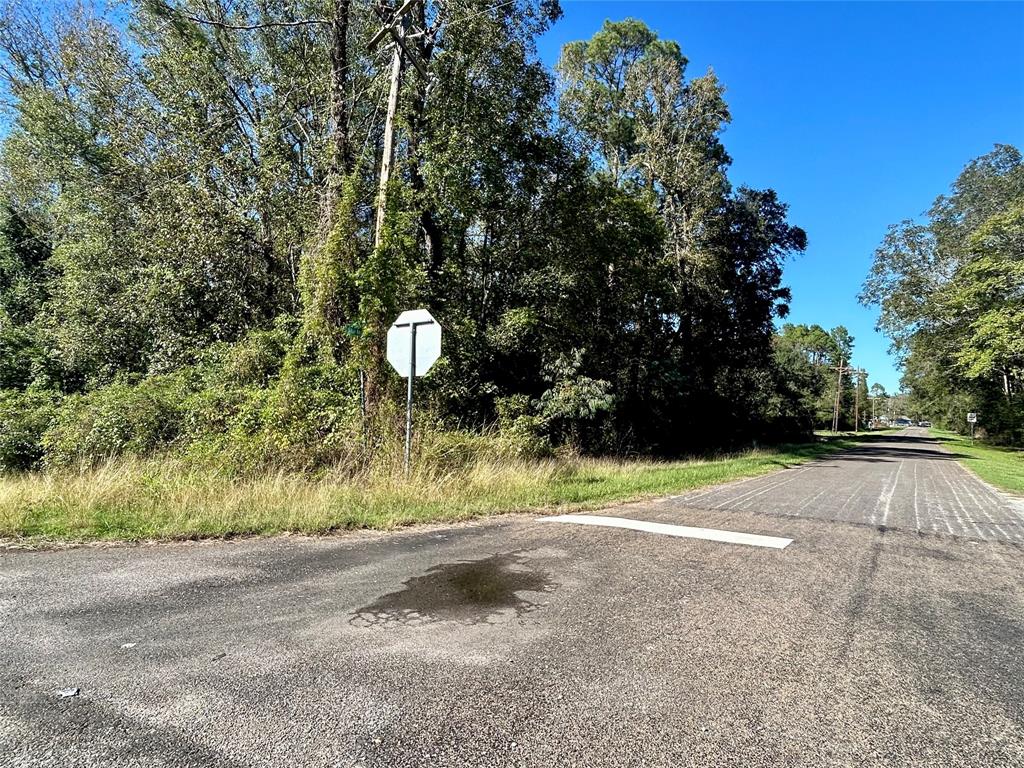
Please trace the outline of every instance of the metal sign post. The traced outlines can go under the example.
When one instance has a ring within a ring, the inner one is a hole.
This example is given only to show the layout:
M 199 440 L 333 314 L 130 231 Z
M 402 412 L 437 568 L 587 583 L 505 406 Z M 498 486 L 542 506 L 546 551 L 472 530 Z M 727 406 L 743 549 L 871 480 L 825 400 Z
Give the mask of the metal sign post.
M 409 310 L 401 314 L 392 325 L 387 334 L 387 359 L 400 375 L 408 379 L 407 390 L 407 406 L 404 460 L 405 472 L 409 474 L 411 467 L 411 451 L 413 424 L 413 409 L 414 377 L 425 375 L 440 355 L 441 338 L 442 328 L 427 310 Z
M 977 421 L 977 413 L 973 412 L 969 412 L 967 415 L 967 420 L 971 427 L 971 441 L 973 446 L 975 436 L 975 425 Z
M 361 423 L 361 445 L 364 452 L 366 451 L 368 443 L 368 430 L 366 408 L 366 395 L 365 372 L 361 367 L 358 372 L 360 413 Z M 363 332 L 363 324 L 359 321 L 353 321 L 346 325 L 343 330 L 346 336 L 353 339 L 360 337 Z
M 403 323 L 394 323 L 397 328 L 408 327 L 410 332 L 410 343 L 409 368 L 407 392 L 407 405 L 404 462 L 405 472 L 408 476 L 411 465 L 412 416 L 414 385 L 414 380 L 416 373 L 416 348 L 417 326 L 433 324 L 433 320 L 428 321 Z

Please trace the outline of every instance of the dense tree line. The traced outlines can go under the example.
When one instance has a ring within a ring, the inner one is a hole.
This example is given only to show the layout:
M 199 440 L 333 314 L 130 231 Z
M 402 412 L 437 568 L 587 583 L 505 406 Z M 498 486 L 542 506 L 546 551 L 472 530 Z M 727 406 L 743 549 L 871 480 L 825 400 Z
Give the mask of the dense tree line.
M 781 373 L 780 382 L 789 389 L 790 395 L 799 405 L 792 412 L 803 416 L 805 430 L 820 429 L 831 429 L 837 410 L 839 430 L 865 429 L 870 422 L 872 394 L 868 386 L 867 372 L 852 366 L 854 339 L 843 325 L 827 331 L 818 325 L 796 325 L 787 323 L 783 325 L 775 340 L 776 365 Z
M 2 71 L 11 105 L 0 165 L 0 423 L 0 461 L 9 465 L 58 464 L 180 445 L 193 452 L 314 463 L 387 449 L 400 396 L 398 382 L 383 360 L 383 333 L 399 309 L 427 305 L 446 327 L 444 357 L 422 387 L 429 419 L 441 430 L 489 428 L 524 451 L 570 443 L 586 451 L 666 453 L 794 435 L 814 425 L 824 392 L 794 380 L 785 337 L 775 342 L 774 319 L 786 316 L 789 291 L 781 285 L 783 260 L 807 244 L 774 191 L 732 187 L 721 132 L 730 119 L 722 85 L 712 72 L 691 78 L 681 48 L 634 20 L 606 24 L 591 40 L 567 45 L 554 74 L 539 63 L 534 40 L 561 15 L 553 0 L 433 0 L 413 6 L 415 33 L 406 44 L 428 75 L 407 65 L 399 101 L 397 155 L 377 245 L 375 203 L 390 62 L 388 47 L 366 47 L 381 23 L 381 9 L 359 0 L 134 0 L 105 14 L 89 6 L 9 5 L 0 24 Z
M 966 428 L 966 413 L 979 412 L 979 426 L 994 439 L 1019 445 L 1024 443 L 1024 162 L 1018 149 L 998 144 L 993 151 L 969 163 L 952 185 L 951 193 L 937 197 L 923 221 L 907 220 L 891 227 L 875 254 L 873 266 L 862 291 L 862 302 L 881 307 L 879 325 L 890 337 L 904 364 L 903 386 L 910 396 L 908 406 L 915 415 L 963 432 Z

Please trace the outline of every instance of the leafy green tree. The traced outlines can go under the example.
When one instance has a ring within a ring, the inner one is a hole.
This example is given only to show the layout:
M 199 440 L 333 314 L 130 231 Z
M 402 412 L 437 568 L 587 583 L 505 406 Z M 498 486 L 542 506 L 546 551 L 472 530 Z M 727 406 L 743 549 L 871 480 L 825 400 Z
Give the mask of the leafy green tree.
M 350 457 L 360 444 L 383 449 L 395 435 L 400 383 L 383 360 L 385 329 L 399 309 L 427 305 L 446 327 L 445 355 L 420 390 L 431 420 L 442 427 L 503 425 L 533 448 L 567 442 L 580 451 L 675 452 L 706 447 L 710 435 L 724 446 L 803 432 L 814 425 L 813 402 L 842 344 L 821 328 L 804 329 L 800 349 L 773 332 L 791 299 L 781 277 L 785 258 L 806 246 L 806 235 L 788 222 L 788 209 L 772 190 L 732 189 L 721 131 L 730 119 L 722 85 L 711 72 L 690 78 L 682 49 L 634 20 L 606 24 L 592 40 L 567 45 L 555 79 L 538 58 L 535 41 L 561 13 L 552 0 L 422 2 L 410 8 L 418 32 L 406 44 L 428 75 L 407 64 L 401 75 L 394 164 L 382 221 L 375 221 L 384 111 L 390 76 L 388 48 L 366 49 L 381 17 L 366 0 L 130 0 L 117 13 L 94 3 L 38 14 L 28 2 L 10 4 L 0 15 L 0 72 L 10 100 L 10 129 L 2 144 L 0 190 L 7 213 L 0 246 L 0 385 L 17 405 L 45 386 L 75 394 L 18 433 L 48 433 L 53 460 L 87 459 L 97 451 L 146 453 L 167 444 L 237 457 L 244 466 L 274 456 L 299 467 Z M 358 381 L 371 418 L 359 419 Z M 235 375 L 257 359 L 258 376 Z
M 1024 407 L 1019 396 L 1024 385 L 1024 349 L 1020 341 L 1024 310 L 1021 303 L 1022 208 L 1024 204 L 1024 161 L 1016 148 L 998 144 L 992 152 L 969 163 L 954 183 L 950 194 L 938 197 L 924 223 L 905 223 L 892 229 L 878 250 L 861 295 L 863 303 L 880 307 L 879 327 L 886 331 L 904 362 L 904 385 L 912 396 L 912 409 L 947 426 L 963 429 L 963 414 L 968 410 L 984 411 L 988 433 L 1008 442 L 1024 441 Z
M 1003 377 L 1005 395 L 1009 398 L 1016 393 L 1016 386 L 1011 390 L 1009 383 L 1011 378 L 1015 381 L 1024 367 L 1024 227 L 1024 195 L 1007 210 L 993 215 L 971 233 L 968 239 L 968 260 L 945 289 L 941 298 L 945 311 L 966 322 L 966 327 L 961 327 L 961 345 L 955 353 L 955 359 L 964 376 L 973 381 L 994 375 Z
M 850 365 L 854 339 L 843 325 L 827 331 L 818 325 L 802 325 L 784 324 L 775 341 L 775 358 L 786 373 L 786 380 L 799 394 L 800 405 L 809 423 L 819 429 L 831 428 L 835 406 L 837 386 L 839 382 L 837 366 L 844 366 L 843 389 L 840 398 L 840 422 L 843 427 L 853 425 L 855 400 L 854 390 L 857 378 L 844 370 Z M 862 391 L 862 403 L 867 404 L 867 393 Z
M 664 231 L 660 258 L 668 282 L 655 301 L 670 324 L 663 338 L 661 357 L 666 361 L 661 378 L 648 382 L 647 404 L 658 420 L 646 434 L 658 444 L 677 449 L 688 440 L 698 441 L 711 426 L 728 440 L 741 440 L 764 427 L 758 422 L 772 391 L 772 318 L 787 312 L 788 291 L 781 286 L 781 264 L 788 253 L 805 248 L 806 234 L 786 222 L 786 208 L 771 191 L 731 190 L 726 174 L 729 159 L 719 137 L 729 117 L 721 85 L 712 72 L 688 80 L 686 59 L 677 43 L 659 40 L 641 21 L 607 22 L 591 40 L 567 44 L 557 67 L 561 83 L 560 116 L 587 154 L 601 159 L 597 170 L 626 192 L 647 197 Z
M 16 210 L 9 208 L 0 222 L 0 389 L 21 389 L 38 380 L 42 384 L 49 384 L 48 377 L 52 372 L 48 363 L 45 338 L 36 322 L 49 291 L 52 250 L 48 241 L 34 234 L 28 221 Z

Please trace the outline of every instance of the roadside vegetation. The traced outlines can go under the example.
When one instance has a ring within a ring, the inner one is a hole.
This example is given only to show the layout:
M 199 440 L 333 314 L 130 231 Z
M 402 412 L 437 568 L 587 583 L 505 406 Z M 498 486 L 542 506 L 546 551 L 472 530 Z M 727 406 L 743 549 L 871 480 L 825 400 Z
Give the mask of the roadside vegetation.
M 325 471 L 314 476 L 281 470 L 240 477 L 165 460 L 118 460 L 73 474 L 22 473 L 0 477 L 0 540 L 31 545 L 59 541 L 179 539 L 288 532 L 315 533 L 358 528 L 388 529 L 419 522 L 451 522 L 499 513 L 564 509 L 643 498 L 759 475 L 804 462 L 848 445 L 842 441 L 821 442 L 751 451 L 724 457 L 668 462 L 573 458 L 479 461 L 443 472 L 421 470 L 406 480 L 396 473 L 352 475 L 346 468 Z
M 398 82 L 395 157 L 384 199 L 378 197 L 391 57 L 365 53 L 382 20 L 366 0 L 287 4 L 131 0 L 116 7 L 62 1 L 42 15 L 26 0 L 0 9 L 0 79 L 10 122 L 0 148 L 0 466 L 5 534 L 128 538 L 383 526 L 558 504 L 592 503 L 687 487 L 769 469 L 792 458 L 790 451 L 744 454 L 751 447 L 812 440 L 812 428 L 830 423 L 836 387 L 829 367 L 849 361 L 854 341 L 843 327 L 774 326 L 789 310 L 782 265 L 808 242 L 774 191 L 732 185 L 723 131 L 731 119 L 723 85 L 712 72 L 692 73 L 682 48 L 634 19 L 606 23 L 592 38 L 567 44 L 553 72 L 539 61 L 535 42 L 562 14 L 557 2 L 458 0 L 403 5 L 421 31 L 406 42 L 407 65 Z M 384 334 L 400 310 L 428 307 L 444 328 L 443 356 L 417 387 L 415 475 L 406 481 L 400 467 L 405 387 L 384 358 Z M 854 382 L 846 379 L 840 421 L 850 427 Z M 678 456 L 741 455 L 741 459 L 672 463 Z
M 931 433 L 943 442 L 948 449 L 963 456 L 960 461 L 984 480 L 999 488 L 1012 493 L 1024 495 L 1024 450 L 988 444 L 979 440 L 973 441 L 969 438 L 947 430 L 931 429 Z
M 907 394 L 896 404 L 883 405 L 883 411 L 931 421 L 938 427 L 966 432 L 968 412 L 979 413 L 978 425 L 989 442 L 1012 446 L 1024 446 L 1024 197 L 1024 158 L 1015 146 L 999 145 L 991 152 L 970 162 L 953 182 L 949 193 L 938 196 L 923 220 L 906 220 L 892 226 L 875 253 L 873 265 L 863 287 L 861 301 L 880 308 L 879 327 L 892 339 L 894 350 L 904 362 L 902 385 Z
M 562 15 L 557 2 L 457 0 L 402 5 L 417 28 L 402 56 L 415 57 L 396 81 L 395 159 L 383 195 L 378 195 L 392 68 L 387 55 L 366 54 L 382 20 L 366 0 L 273 4 L 178 0 L 48 4 L 47 14 L 26 0 L 0 8 L 0 77 L 9 123 L 0 145 L 0 452 L 5 530 L 12 535 L 149 537 L 381 526 L 564 503 L 598 502 L 720 479 L 707 463 L 663 464 L 681 456 L 739 454 L 751 447 L 812 440 L 813 429 L 831 425 L 838 392 L 840 430 L 862 427 L 868 412 L 868 379 L 852 366 L 854 340 L 843 326 L 783 325 L 792 295 L 781 279 L 786 260 L 806 250 L 807 237 L 774 191 L 733 185 L 724 132 L 732 116 L 715 72 L 692 73 L 682 47 L 634 19 L 605 23 L 592 38 L 567 44 L 553 72 L 537 56 L 536 40 Z M 444 328 L 443 356 L 417 387 L 416 476 L 407 482 L 399 468 L 405 389 L 383 354 L 386 331 L 400 310 L 428 307 Z M 723 477 L 773 467 L 771 454 L 754 454 L 722 464 Z M 1015 173 L 1020 158 L 1004 150 L 994 175 Z M 997 237 L 1017 231 L 1012 215 L 983 230 Z M 1011 359 L 1008 399 L 1017 386 Z
M 443 356 L 417 389 L 422 419 L 448 431 L 502 429 L 526 443 L 594 455 L 677 456 L 806 437 L 814 421 L 802 388 L 774 347 L 775 321 L 789 311 L 782 265 L 807 245 L 775 191 L 733 185 L 723 133 L 730 119 L 724 86 L 712 72 L 691 72 L 683 49 L 634 19 L 607 23 L 591 38 L 566 45 L 554 72 L 539 61 L 535 41 L 562 15 L 557 1 L 410 3 L 411 21 L 426 31 L 405 44 L 421 67 L 407 66 L 399 82 L 394 163 L 383 206 L 377 196 L 391 69 L 389 55 L 366 55 L 382 20 L 366 0 L 269 4 L 211 0 L 133 0 L 113 6 L 67 2 L 42 15 L 26 0 L 0 8 L 0 74 L 11 122 L 0 156 L 0 419 L 15 419 L 30 465 L 52 467 L 187 445 L 302 468 L 377 463 L 401 425 L 404 388 L 384 356 L 385 332 L 401 310 L 425 306 L 444 327 Z M 140 423 L 135 407 L 155 418 Z

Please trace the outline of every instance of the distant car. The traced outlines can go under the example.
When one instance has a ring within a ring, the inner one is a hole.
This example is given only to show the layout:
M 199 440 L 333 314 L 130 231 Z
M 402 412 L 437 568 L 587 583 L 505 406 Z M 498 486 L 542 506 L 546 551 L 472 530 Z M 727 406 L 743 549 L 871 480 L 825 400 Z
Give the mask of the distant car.
M 905 427 L 912 426 L 912 422 L 908 419 L 898 418 L 893 421 L 894 426 Z
M 930 421 L 923 421 L 919 422 L 918 426 L 928 428 L 926 427 L 931 427 L 932 425 Z

